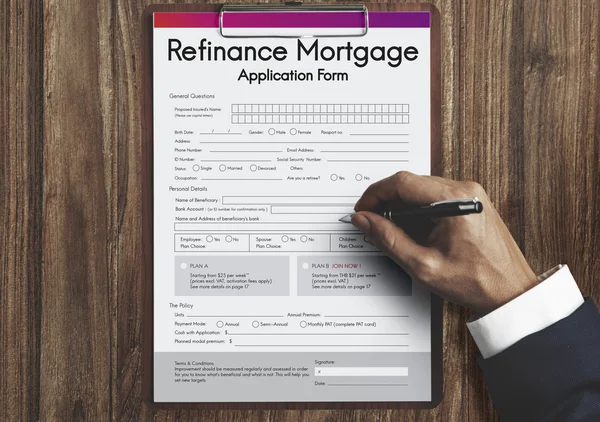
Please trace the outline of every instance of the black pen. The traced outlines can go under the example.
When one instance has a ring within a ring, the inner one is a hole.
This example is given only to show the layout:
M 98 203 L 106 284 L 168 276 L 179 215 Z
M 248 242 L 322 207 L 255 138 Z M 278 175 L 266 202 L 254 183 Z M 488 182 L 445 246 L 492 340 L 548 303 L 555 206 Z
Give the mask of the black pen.
M 472 198 L 456 199 L 435 202 L 428 205 L 412 208 L 400 208 L 396 205 L 392 204 L 383 209 L 380 215 L 396 223 L 400 223 L 410 217 L 429 218 L 437 218 L 457 216 L 483 212 L 483 206 L 477 197 Z M 346 215 L 339 219 L 340 222 L 351 223 L 351 219 L 354 213 Z

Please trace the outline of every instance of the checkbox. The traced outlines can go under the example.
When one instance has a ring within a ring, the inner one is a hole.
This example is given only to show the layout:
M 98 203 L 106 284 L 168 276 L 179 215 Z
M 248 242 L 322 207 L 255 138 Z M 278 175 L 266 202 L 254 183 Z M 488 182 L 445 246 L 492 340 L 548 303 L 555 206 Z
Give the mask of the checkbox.
M 289 104 L 287 105 L 286 106 L 286 112 L 288 113 L 292 113 L 293 111 L 293 105 Z
M 266 123 L 273 123 L 273 115 L 267 115 L 265 116 L 266 118 Z
M 307 108 L 306 104 L 301 104 L 300 107 L 300 112 L 302 113 L 306 113 L 306 106 Z
M 260 113 L 264 113 L 265 111 L 265 106 L 266 105 L 263 104 L 259 105 L 259 111 Z
M 265 108 L 265 112 L 268 113 L 272 113 L 273 111 L 273 105 L 271 104 L 267 104 Z
M 369 115 L 369 123 L 375 123 L 375 116 L 373 115 Z
M 374 113 L 375 111 L 375 106 L 374 104 L 370 104 L 369 107 L 369 113 Z
M 314 106 L 313 104 L 310 104 L 306 105 L 306 112 L 309 113 L 313 113 L 314 111 Z
M 293 123 L 299 123 L 300 121 L 300 115 L 294 115 L 293 118 Z
M 259 105 L 257 104 L 253 104 L 252 107 L 252 111 L 253 113 L 257 113 L 259 110 Z
M 341 121 L 341 116 L 339 115 L 335 115 L 334 118 L 334 122 L 336 123 L 340 123 Z
M 347 118 L 348 118 L 348 122 L 349 124 L 353 124 L 355 121 L 355 116 L 353 115 L 348 115 Z
M 300 111 L 300 106 L 299 104 L 295 104 L 294 106 L 293 104 L 293 112 L 295 113 L 299 113 Z
M 338 105 L 334 105 L 334 112 L 336 113 L 340 113 L 341 111 L 341 105 L 337 104 Z
M 264 123 L 266 122 L 265 115 L 260 115 L 259 118 L 259 123 Z
M 307 121 L 307 116 L 304 114 L 300 116 L 300 123 L 306 123 Z
M 232 104 L 232 111 L 233 113 L 237 113 L 238 111 L 238 105 L 236 104 Z
M 309 115 L 305 116 L 307 117 L 307 123 L 311 124 L 314 123 L 314 115 Z
M 341 112 L 343 113 L 347 113 L 348 111 L 348 106 L 347 104 L 343 104 L 342 106 L 341 104 Z
M 328 115 L 327 118 L 327 123 L 334 123 L 334 116 L 332 115 Z
M 348 123 L 348 115 L 342 115 L 341 118 L 341 123 Z
M 396 111 L 396 106 L 395 104 L 391 104 L 390 106 L 389 104 L 389 112 L 391 113 L 395 113 Z
M 375 123 L 381 123 L 382 121 L 382 116 L 380 115 L 376 115 L 375 118 Z

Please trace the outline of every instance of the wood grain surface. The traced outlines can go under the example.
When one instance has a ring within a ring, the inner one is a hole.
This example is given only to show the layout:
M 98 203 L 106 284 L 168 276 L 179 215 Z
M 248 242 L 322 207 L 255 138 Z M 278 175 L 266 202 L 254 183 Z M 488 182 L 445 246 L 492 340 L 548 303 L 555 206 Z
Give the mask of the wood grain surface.
M 141 272 L 141 15 L 150 0 L 3 0 L 0 9 L 0 420 L 151 420 L 272 421 L 493 421 L 497 419 L 476 361 L 476 349 L 464 325 L 471 313 L 452 304 L 444 307 L 444 399 L 436 410 L 310 411 L 152 411 L 141 400 L 142 277 Z M 569 265 L 584 294 L 600 302 L 600 170 L 600 1 L 499 0 L 495 1 L 436 0 L 442 23 L 442 74 L 443 172 L 446 177 L 477 180 L 485 187 L 535 271 L 539 273 L 561 262 Z

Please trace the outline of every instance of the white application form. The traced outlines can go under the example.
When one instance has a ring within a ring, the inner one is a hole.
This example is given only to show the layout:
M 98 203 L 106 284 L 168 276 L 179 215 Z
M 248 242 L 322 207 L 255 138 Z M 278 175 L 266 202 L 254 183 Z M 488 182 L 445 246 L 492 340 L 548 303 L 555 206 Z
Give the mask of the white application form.
M 217 13 L 154 13 L 153 50 L 154 322 L 154 401 L 159 402 L 352 402 L 431 401 L 431 295 L 371 245 L 352 226 L 339 222 L 369 185 L 402 169 L 429 175 L 431 127 L 430 72 L 430 12 L 371 13 L 368 33 L 363 37 L 275 38 L 225 38 L 219 33 Z M 318 26 L 302 23 L 321 17 L 307 13 L 288 13 L 285 17 L 254 13 L 251 19 L 230 21 L 232 34 L 250 34 L 271 30 L 305 31 L 333 34 L 352 29 L 357 15 L 331 14 Z

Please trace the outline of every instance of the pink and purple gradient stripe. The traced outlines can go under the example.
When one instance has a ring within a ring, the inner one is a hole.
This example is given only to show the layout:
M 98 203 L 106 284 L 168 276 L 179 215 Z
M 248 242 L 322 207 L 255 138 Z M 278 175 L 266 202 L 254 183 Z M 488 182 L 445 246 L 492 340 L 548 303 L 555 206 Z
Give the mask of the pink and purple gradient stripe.
M 223 17 L 223 26 L 229 28 L 360 28 L 365 26 L 365 15 L 361 12 L 236 12 L 234 13 L 225 13 Z M 154 28 L 219 28 L 219 13 L 195 12 L 156 12 L 154 16 Z M 369 28 L 430 28 L 430 12 L 369 12 Z

